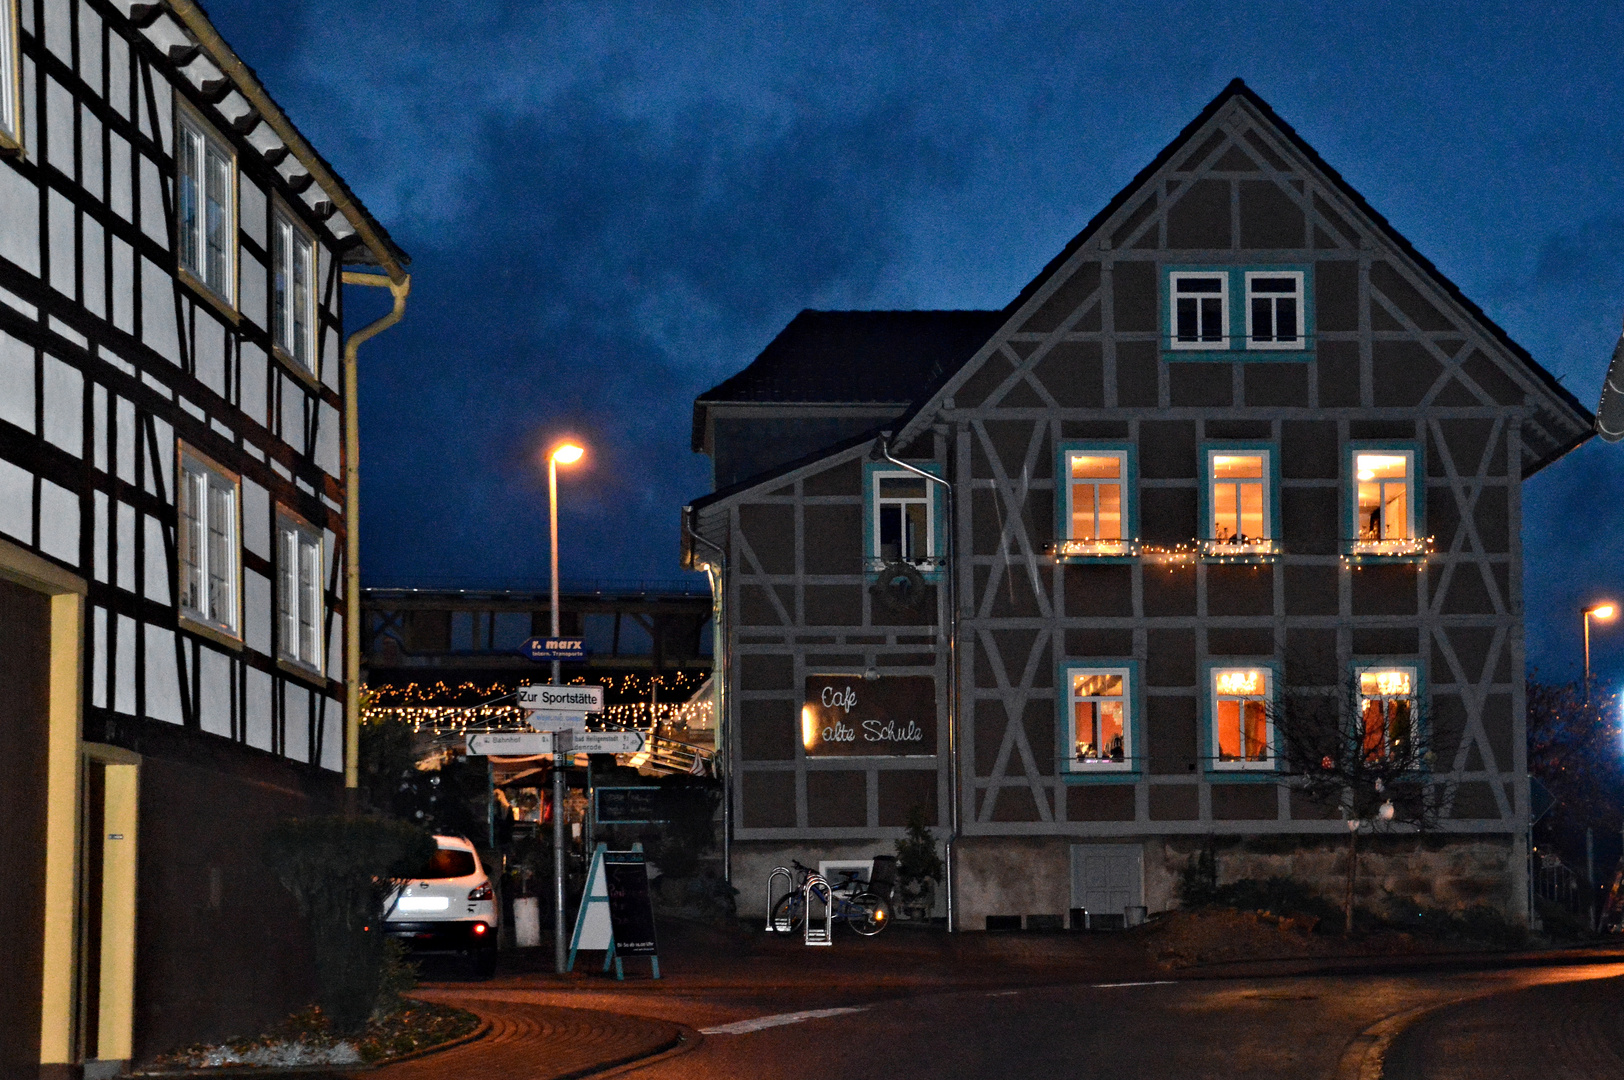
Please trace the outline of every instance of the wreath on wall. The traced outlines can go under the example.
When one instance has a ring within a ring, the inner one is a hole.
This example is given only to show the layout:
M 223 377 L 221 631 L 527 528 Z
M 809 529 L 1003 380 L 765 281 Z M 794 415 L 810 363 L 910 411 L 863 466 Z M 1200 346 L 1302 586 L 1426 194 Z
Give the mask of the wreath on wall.
M 910 563 L 902 560 L 889 560 L 883 566 L 870 590 L 875 599 L 890 608 L 911 612 L 919 612 L 924 606 L 928 596 L 925 580 L 918 569 Z

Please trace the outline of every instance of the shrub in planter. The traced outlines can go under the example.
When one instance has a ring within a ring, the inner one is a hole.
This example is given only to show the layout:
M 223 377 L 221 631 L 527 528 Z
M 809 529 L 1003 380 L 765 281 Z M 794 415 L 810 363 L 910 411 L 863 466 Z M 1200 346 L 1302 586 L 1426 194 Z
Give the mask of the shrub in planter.
M 906 822 L 906 835 L 895 843 L 897 857 L 895 902 L 913 917 L 922 919 L 929 911 L 933 902 L 935 884 L 942 879 L 944 867 L 934 838 L 930 832 L 926 810 L 922 805 L 915 805 L 909 812 Z
M 410 874 L 427 862 L 435 847 L 431 836 L 415 826 L 384 818 L 331 816 L 284 820 L 271 830 L 266 839 L 265 858 L 280 882 L 294 895 L 306 923 L 314 950 L 319 1004 L 336 1034 L 353 1034 L 361 1031 L 381 999 L 399 991 L 399 960 L 380 923 L 381 908 L 396 879 Z

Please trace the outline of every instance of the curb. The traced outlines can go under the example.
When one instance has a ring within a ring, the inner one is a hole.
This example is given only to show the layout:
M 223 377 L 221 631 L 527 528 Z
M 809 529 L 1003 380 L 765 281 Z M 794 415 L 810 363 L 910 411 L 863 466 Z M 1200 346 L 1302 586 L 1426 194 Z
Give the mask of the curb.
M 135 1071 L 130 1074 L 131 1080 L 199 1080 L 226 1076 L 259 1078 L 358 1075 L 462 1046 L 484 1037 L 491 1028 L 491 1021 L 481 1016 L 479 1025 L 471 1032 L 447 1041 L 396 1056 L 369 1063 L 292 1066 L 262 1066 L 243 1064 L 231 1064 L 184 1069 Z
M 683 1055 L 696 1049 L 706 1040 L 696 1029 L 671 1021 L 660 1021 L 678 1027 L 678 1032 L 672 1040 L 652 1051 L 636 1054 L 589 1066 L 551 1079 L 554 1080 L 579 1080 L 586 1077 L 617 1077 Z M 632 1014 L 616 1014 L 628 1017 Z

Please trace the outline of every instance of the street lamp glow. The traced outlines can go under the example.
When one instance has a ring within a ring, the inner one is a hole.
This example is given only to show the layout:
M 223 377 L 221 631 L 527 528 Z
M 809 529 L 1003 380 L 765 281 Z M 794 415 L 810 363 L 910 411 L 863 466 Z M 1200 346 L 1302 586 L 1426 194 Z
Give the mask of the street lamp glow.
M 1605 603 L 1590 609 L 1589 614 L 1595 619 L 1603 621 L 1613 619 L 1617 613 L 1617 609 L 1615 605 L 1611 603 Z
M 583 457 L 585 452 L 583 448 L 571 443 L 564 443 L 555 448 L 550 455 L 550 460 L 559 464 L 567 465 L 576 463 Z
M 1599 621 L 1610 621 L 1618 614 L 1618 607 L 1612 602 L 1604 602 L 1582 610 L 1582 619 L 1584 635 L 1584 670 L 1585 702 L 1589 704 L 1591 679 L 1590 662 L 1590 623 L 1592 619 Z

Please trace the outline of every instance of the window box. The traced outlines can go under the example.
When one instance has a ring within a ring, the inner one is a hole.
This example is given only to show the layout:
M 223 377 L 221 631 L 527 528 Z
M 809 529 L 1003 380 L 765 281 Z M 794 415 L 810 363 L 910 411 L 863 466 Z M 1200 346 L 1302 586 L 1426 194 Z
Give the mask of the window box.
M 1164 356 L 1170 360 L 1197 360 L 1298 361 L 1307 360 L 1313 338 L 1312 267 L 1307 265 L 1264 266 L 1177 266 L 1165 268 L 1161 300 Z
M 1098 659 L 1085 662 L 1069 661 L 1058 666 L 1059 747 L 1059 776 L 1068 781 L 1131 779 L 1140 771 L 1139 751 L 1142 744 L 1139 664 L 1131 660 Z
M 177 547 L 180 616 L 213 633 L 241 642 L 240 482 L 238 476 L 182 444 L 177 489 L 178 530 Z
M 324 647 L 324 581 L 321 533 L 301 518 L 278 506 L 277 523 L 277 655 L 279 660 L 319 676 L 323 671 Z
M 1274 773 L 1276 769 L 1274 718 L 1278 673 L 1272 662 L 1237 664 L 1227 660 L 1221 664 L 1209 664 L 1207 669 L 1205 738 L 1208 767 L 1212 771 L 1246 773 Z
M 1349 562 L 1423 562 L 1432 549 L 1431 538 L 1422 536 L 1423 501 L 1419 495 L 1419 446 L 1412 442 L 1369 443 L 1358 441 L 1347 446 L 1345 464 L 1348 483 L 1343 555 Z
M 1202 561 L 1255 563 L 1273 561 L 1281 552 L 1279 540 L 1277 450 L 1269 443 L 1212 443 L 1201 446 L 1202 482 L 1200 504 L 1202 536 L 1197 543 Z
M 1050 550 L 1060 561 L 1123 560 L 1138 556 L 1137 471 L 1135 448 L 1132 443 L 1064 442 L 1057 447 L 1056 475 L 1058 479 L 1056 539 Z
M 870 574 L 878 574 L 902 564 L 928 578 L 940 575 L 946 565 L 943 514 L 944 501 L 938 484 L 889 463 L 865 463 L 864 483 L 865 501 L 864 528 L 865 564 Z M 940 475 L 940 466 L 934 462 L 918 462 L 917 467 L 933 476 Z

